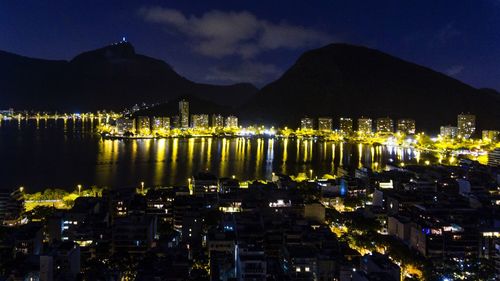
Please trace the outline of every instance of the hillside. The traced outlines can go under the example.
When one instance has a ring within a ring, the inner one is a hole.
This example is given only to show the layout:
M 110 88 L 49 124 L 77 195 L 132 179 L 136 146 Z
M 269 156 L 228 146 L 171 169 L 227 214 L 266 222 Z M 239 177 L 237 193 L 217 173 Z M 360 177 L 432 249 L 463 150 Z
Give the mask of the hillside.
M 156 102 L 163 102 L 174 99 L 182 95 L 190 95 L 227 106 L 238 106 L 248 100 L 257 90 L 252 84 L 239 84 L 223 86 L 195 83 L 177 74 L 170 65 L 162 61 L 142 55 L 136 53 L 134 48 L 129 42 L 122 42 L 77 55 L 70 61 L 53 61 L 28 58 L 5 52 L 0 52 L 0 107 L 12 107 L 20 109 L 63 110 L 76 111 L 80 110 L 113 109 L 119 109 L 143 102 L 151 103 Z
M 244 116 L 255 122 L 268 123 L 272 121 L 278 124 L 297 127 L 302 116 L 307 115 L 313 117 L 332 116 L 337 123 L 340 116 L 356 118 L 362 116 L 368 116 L 373 118 L 389 116 L 393 118 L 415 118 L 417 123 L 417 128 L 436 131 L 441 124 L 456 124 L 456 115 L 461 112 L 469 112 L 477 115 L 478 128 L 498 128 L 500 124 L 500 96 L 489 90 L 478 90 L 457 80 L 427 68 L 397 58 L 373 49 L 345 44 L 333 44 L 304 53 L 289 70 L 284 73 L 280 78 L 261 89 L 257 94 L 244 108 Z

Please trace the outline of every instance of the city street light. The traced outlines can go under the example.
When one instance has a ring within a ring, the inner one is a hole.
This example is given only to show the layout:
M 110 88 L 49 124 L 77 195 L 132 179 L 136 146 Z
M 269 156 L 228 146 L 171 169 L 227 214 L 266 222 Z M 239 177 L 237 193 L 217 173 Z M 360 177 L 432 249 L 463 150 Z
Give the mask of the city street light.
M 78 195 L 81 196 L 81 192 L 82 186 L 80 183 L 77 187 L 78 187 Z
M 309 170 L 310 174 L 310 178 L 312 179 L 313 175 L 313 170 L 311 169 Z
M 144 185 L 145 185 L 144 181 L 141 181 L 141 194 L 144 194 Z

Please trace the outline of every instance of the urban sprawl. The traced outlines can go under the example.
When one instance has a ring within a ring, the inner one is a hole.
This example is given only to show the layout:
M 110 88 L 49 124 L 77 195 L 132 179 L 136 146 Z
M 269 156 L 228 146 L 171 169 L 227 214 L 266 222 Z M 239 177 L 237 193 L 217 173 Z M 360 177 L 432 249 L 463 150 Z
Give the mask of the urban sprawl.
M 302 118 L 298 129 L 255 126 L 241 127 L 236 116 L 189 114 L 189 102 L 184 100 L 179 103 L 179 115 L 172 117 L 138 116 L 139 106 L 126 114 L 107 113 L 58 115 L 17 113 L 12 110 L 1 111 L 2 119 L 42 118 L 97 119 L 101 135 L 111 138 L 136 138 L 218 136 L 253 137 L 310 137 L 336 141 L 371 142 L 453 154 L 453 160 L 430 164 L 388 165 L 380 170 L 367 167 L 341 168 L 334 174 L 318 177 L 312 170 L 302 178 L 273 172 L 271 178 L 242 181 L 235 177 L 225 178 L 203 171 L 187 179 L 185 186 L 149 186 L 143 182 L 134 188 L 111 189 L 78 185 L 71 192 L 49 189 L 31 194 L 22 187 L 0 190 L 0 219 L 3 225 L 0 229 L 0 280 L 336 280 L 343 281 L 388 280 L 498 280 L 500 276 L 500 148 L 498 131 L 486 130 L 477 138 L 474 114 L 459 114 L 456 126 L 441 126 L 439 136 L 432 137 L 416 131 L 415 121 L 411 119 L 396 120 L 396 133 L 392 118 L 358 118 L 356 131 L 351 118 L 339 118 L 339 130 L 334 130 L 332 118 Z M 487 155 L 487 161 L 477 161 L 478 156 Z

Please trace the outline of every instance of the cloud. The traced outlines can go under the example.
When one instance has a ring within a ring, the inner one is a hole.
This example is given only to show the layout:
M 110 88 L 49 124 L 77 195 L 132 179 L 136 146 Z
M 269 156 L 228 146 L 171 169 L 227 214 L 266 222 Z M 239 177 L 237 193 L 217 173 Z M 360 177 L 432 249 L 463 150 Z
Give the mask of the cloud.
M 238 12 L 213 10 L 205 13 L 200 16 L 190 15 L 185 15 L 179 10 L 157 7 L 147 7 L 140 9 L 139 13 L 147 22 L 162 24 L 169 30 L 173 30 L 187 36 L 190 40 L 190 45 L 194 51 L 205 56 L 218 58 L 236 55 L 245 58 L 250 58 L 262 52 L 281 48 L 290 49 L 321 45 L 332 41 L 332 37 L 323 32 L 284 22 L 276 23 L 261 19 L 246 11 Z
M 231 83 L 248 82 L 256 84 L 261 84 L 270 80 L 277 77 L 281 72 L 275 65 L 256 62 L 245 61 L 239 65 L 231 64 L 210 68 L 205 78 L 208 81 Z
M 462 65 L 454 65 L 445 70 L 445 73 L 449 76 L 455 76 L 459 74 L 464 70 L 464 66 Z
M 451 39 L 461 35 L 461 33 L 455 26 L 453 22 L 451 22 L 439 29 L 435 36 L 436 40 L 441 43 L 446 43 Z

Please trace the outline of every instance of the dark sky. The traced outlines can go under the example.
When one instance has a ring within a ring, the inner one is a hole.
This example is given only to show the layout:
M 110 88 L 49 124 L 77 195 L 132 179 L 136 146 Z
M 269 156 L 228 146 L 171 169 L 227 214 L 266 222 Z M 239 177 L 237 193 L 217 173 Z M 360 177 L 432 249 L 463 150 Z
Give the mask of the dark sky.
M 28 56 L 51 59 L 69 59 L 83 51 L 97 48 L 120 40 L 123 35 L 135 46 L 137 52 L 165 60 L 184 76 L 199 82 L 222 83 L 249 81 L 260 86 L 276 78 L 293 63 L 303 51 L 333 42 L 345 42 L 372 47 L 445 73 L 476 87 L 488 87 L 500 89 L 500 0 L 490 0 L 368 1 L 347 0 L 343 1 L 281 0 L 201 1 L 134 1 L 130 0 L 108 1 L 85 0 L 51 1 L 28 0 L 18 1 L 0 1 L 0 49 Z

